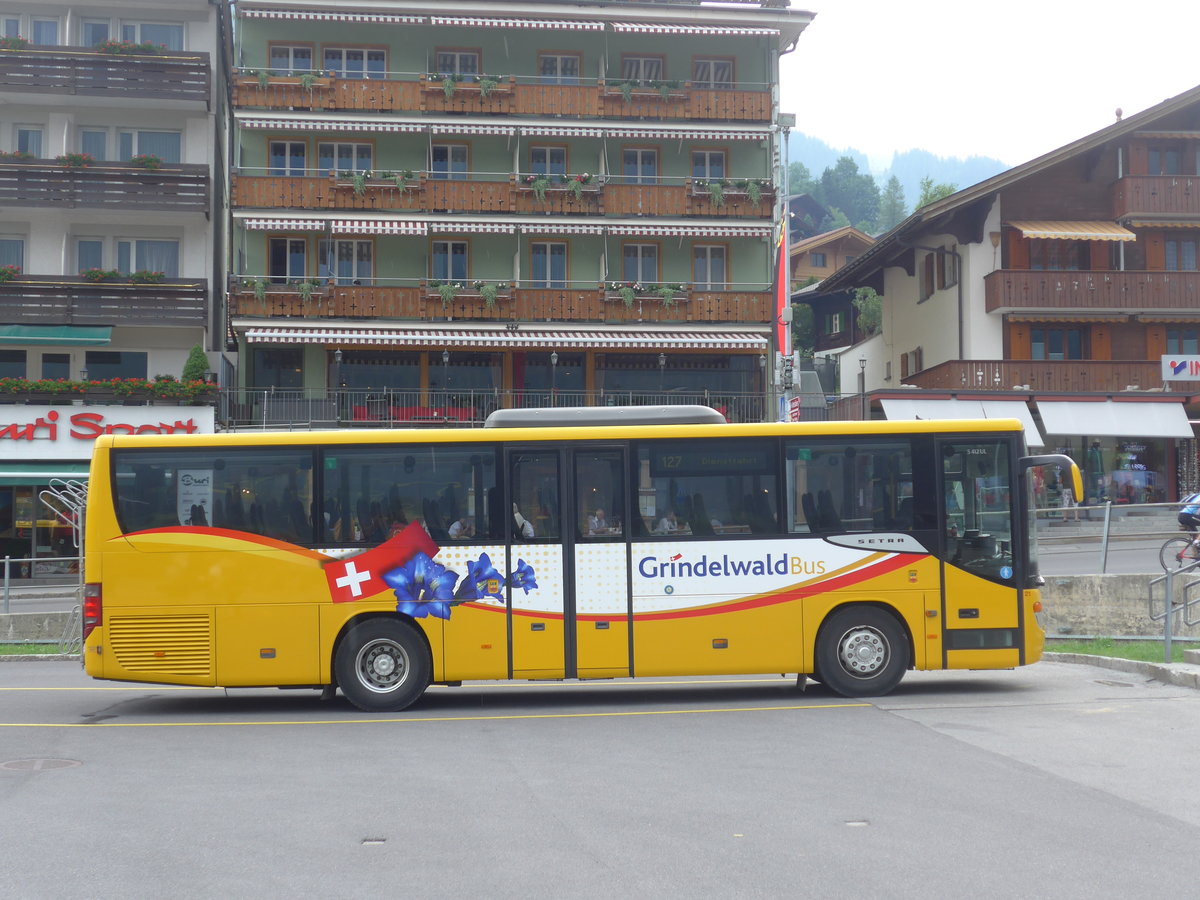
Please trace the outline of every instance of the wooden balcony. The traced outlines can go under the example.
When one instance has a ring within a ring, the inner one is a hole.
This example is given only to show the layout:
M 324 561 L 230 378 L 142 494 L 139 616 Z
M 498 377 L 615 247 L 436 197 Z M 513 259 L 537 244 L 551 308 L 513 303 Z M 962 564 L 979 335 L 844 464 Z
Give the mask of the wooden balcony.
M 27 275 L 0 284 L 0 320 L 8 324 L 39 325 L 104 325 L 205 326 L 208 320 L 208 279 L 168 279 L 161 283 L 133 284 L 126 282 L 89 283 L 77 276 L 49 276 Z
M 985 277 L 985 308 L 988 313 L 1074 312 L 1098 313 L 1171 312 L 1176 311 L 1194 313 L 1200 309 L 1200 272 L 1134 271 L 1052 271 L 996 270 Z
M 661 322 L 755 323 L 770 322 L 774 318 L 773 297 L 770 291 L 702 291 L 677 300 L 674 306 L 664 306 L 661 301 L 650 297 L 637 298 L 630 308 L 618 300 L 607 299 L 603 290 L 517 288 L 490 308 L 474 292 L 465 292 L 447 306 L 436 293 L 423 286 L 326 286 L 305 301 L 287 286 L 270 286 L 261 300 L 246 286 L 234 285 L 230 293 L 230 315 L 241 318 L 273 317 L 402 319 L 418 322 L 457 320 L 538 322 L 547 321 L 608 322 L 620 323 Z
M 1113 185 L 1113 217 L 1118 220 L 1126 217 L 1170 220 L 1195 219 L 1200 226 L 1200 176 L 1124 176 Z
M 607 118 L 614 119 L 695 120 L 739 122 L 770 122 L 772 109 L 770 91 L 695 87 L 686 82 L 665 96 L 656 89 L 636 89 L 627 101 L 616 85 L 590 84 L 523 84 L 512 77 L 506 78 L 484 98 L 478 84 L 459 82 L 448 98 L 441 82 L 421 76 L 405 80 L 318 78 L 309 88 L 302 85 L 297 77 L 269 77 L 262 82 L 256 77 L 240 76 L 233 83 L 233 100 L 235 108 L 288 109 L 555 117 L 587 119 Z
M 715 204 L 708 192 L 697 189 L 688 181 L 672 184 L 620 184 L 615 181 L 587 184 L 577 200 L 573 191 L 558 182 L 548 187 L 543 201 L 515 174 L 504 180 L 462 180 L 434 179 L 421 172 L 401 190 L 388 179 L 372 179 L 363 184 L 360 193 L 351 181 L 332 173 L 325 176 L 292 176 L 234 175 L 233 180 L 233 204 L 235 208 L 286 209 L 404 210 L 423 212 L 471 212 L 570 215 L 657 216 L 753 219 L 769 219 L 773 211 L 774 191 L 766 190 L 756 205 L 743 192 L 727 190 L 723 204 Z
M 133 211 L 149 210 L 209 212 L 210 196 L 210 180 L 207 168 L 202 165 L 173 165 L 154 170 L 118 163 L 101 163 L 83 167 L 67 167 L 48 159 L 22 160 L 0 160 L 0 205 L 20 207 L 110 208 Z
M 1155 389 L 1162 385 L 1160 361 L 1112 360 L 959 360 L 945 362 L 904 379 L 904 383 L 928 389 L 1010 391 L 1017 386 L 1028 386 L 1029 391 L 1050 393 L 1063 392 L 1121 392 L 1132 386 L 1142 390 Z
M 181 51 L 163 51 L 150 55 L 114 55 L 83 47 L 44 47 L 30 46 L 27 50 L 0 51 L 0 92 L 79 95 L 104 97 L 108 101 L 120 99 L 149 99 L 210 104 L 211 72 L 207 55 Z

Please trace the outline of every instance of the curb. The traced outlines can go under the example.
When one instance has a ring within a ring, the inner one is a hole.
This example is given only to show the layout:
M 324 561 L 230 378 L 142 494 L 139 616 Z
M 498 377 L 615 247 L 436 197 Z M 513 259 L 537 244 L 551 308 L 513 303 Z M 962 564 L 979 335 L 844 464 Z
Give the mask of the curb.
M 1200 690 L 1200 666 L 1189 663 L 1154 663 L 1110 657 L 1094 656 L 1084 654 L 1045 652 L 1042 658 L 1047 661 L 1074 664 L 1082 664 L 1142 675 L 1154 680 L 1169 684 Z
M 79 661 L 81 658 L 80 654 L 53 653 L 51 654 L 26 654 L 0 655 L 0 663 L 9 662 L 54 661 Z

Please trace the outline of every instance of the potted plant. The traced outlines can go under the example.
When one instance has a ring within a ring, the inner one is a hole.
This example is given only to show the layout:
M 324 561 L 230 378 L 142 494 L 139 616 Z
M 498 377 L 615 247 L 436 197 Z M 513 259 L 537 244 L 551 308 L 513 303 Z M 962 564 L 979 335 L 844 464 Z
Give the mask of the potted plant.
M 710 201 L 715 208 L 723 205 L 725 201 L 725 192 L 726 182 L 722 179 L 714 179 L 707 182 L 706 187 Z
M 653 292 L 658 295 L 664 307 L 670 308 L 676 306 L 676 297 L 685 290 L 685 286 L 677 283 L 675 284 L 663 284 L 657 285 L 652 288 Z
M 12 151 L 0 151 L 0 160 L 10 160 L 21 161 L 35 159 L 35 155 L 27 151 L 17 150 Z
M 311 279 L 301 279 L 293 282 L 296 288 L 302 302 L 306 304 L 311 301 L 313 294 L 320 285 L 320 280 L 313 278 Z
M 543 174 L 530 174 L 525 177 L 524 182 L 533 193 L 537 203 L 545 203 L 546 199 L 546 191 L 550 185 L 550 181 L 549 177 Z
M 637 294 L 643 290 L 643 286 L 637 282 L 613 282 L 609 284 L 609 289 L 619 295 L 626 308 L 631 308 L 634 304 Z
M 163 164 L 162 159 L 154 154 L 143 153 L 134 156 L 129 160 L 129 164 L 133 166 L 149 170 L 156 170 L 161 168 Z
M 625 103 L 630 103 L 632 99 L 632 94 L 639 81 L 635 79 L 628 79 L 618 83 L 617 87 L 621 94 Z
M 499 84 L 501 80 L 485 75 L 479 75 L 478 82 L 481 97 L 486 99 L 490 94 Z
M 359 197 L 365 194 L 367 181 L 369 177 L 370 173 L 366 171 L 355 171 L 344 174 L 349 176 L 354 194 Z
M 592 184 L 593 176 L 589 173 L 581 173 L 576 175 L 560 175 L 560 179 L 572 193 L 575 200 L 580 201 L 586 185 Z
M 155 284 L 162 283 L 165 279 L 165 273 L 160 271 L 142 270 L 137 270 L 129 275 L 129 282 L 135 284 Z
M 7 264 L 0 267 L 0 283 L 8 282 L 14 280 L 21 272 L 21 268 L 14 264 Z
M 84 281 L 91 283 L 97 283 L 114 280 L 120 277 L 120 273 L 114 269 L 105 269 L 93 267 L 88 269 L 83 270 L 80 274 Z
M 29 45 L 29 41 L 25 38 L 19 35 L 13 36 L 4 36 L 0 37 L 0 50 L 25 50 Z
M 486 307 L 490 309 L 494 307 L 497 301 L 499 293 L 503 290 L 507 289 L 508 285 L 502 282 L 492 283 L 481 281 L 477 281 L 473 283 L 473 287 L 480 295 L 483 300 Z
M 445 98 L 448 100 L 452 98 L 456 90 L 457 85 L 462 79 L 461 75 L 454 73 L 442 73 L 435 76 L 435 78 L 440 78 Z
M 94 48 L 109 55 L 154 55 L 166 49 L 166 45 L 149 42 L 136 42 L 110 39 L 98 42 Z
M 71 152 L 57 156 L 56 161 L 61 165 L 68 168 L 77 168 L 88 167 L 95 161 L 91 154 L 79 152 Z

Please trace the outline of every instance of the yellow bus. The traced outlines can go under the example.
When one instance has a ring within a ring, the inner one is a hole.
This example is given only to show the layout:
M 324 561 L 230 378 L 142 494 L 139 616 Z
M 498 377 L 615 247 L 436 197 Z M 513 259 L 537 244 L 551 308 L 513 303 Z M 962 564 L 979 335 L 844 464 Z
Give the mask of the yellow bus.
M 95 444 L 85 525 L 84 661 L 87 673 L 102 679 L 227 687 L 313 687 L 370 711 L 398 711 L 417 701 L 429 685 L 488 679 L 577 679 L 794 672 L 847 696 L 878 696 L 895 688 L 907 670 L 1008 668 L 1038 661 L 1043 647 L 1029 467 L 1051 464 L 1066 469 L 1081 497 L 1080 473 L 1066 456 L 1027 456 L 1018 420 L 730 424 L 706 407 L 501 410 L 481 429 L 102 436 Z

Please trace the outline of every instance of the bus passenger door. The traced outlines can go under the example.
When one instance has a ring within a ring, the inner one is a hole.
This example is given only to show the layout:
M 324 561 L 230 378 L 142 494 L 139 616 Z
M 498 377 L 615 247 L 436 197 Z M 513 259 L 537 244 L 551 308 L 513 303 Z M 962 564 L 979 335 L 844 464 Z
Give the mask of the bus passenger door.
M 566 583 L 560 449 L 512 447 L 506 451 L 510 506 L 506 516 L 508 532 L 506 581 L 512 674 L 514 678 L 561 678 L 567 675 Z
M 575 673 L 578 678 L 626 677 L 630 675 L 631 609 L 629 599 L 629 556 L 628 531 L 630 520 L 625 482 L 627 469 L 626 452 L 620 448 L 589 448 L 571 451 L 574 514 L 568 528 L 574 546 L 571 554 L 573 591 L 568 601 L 574 624 Z

